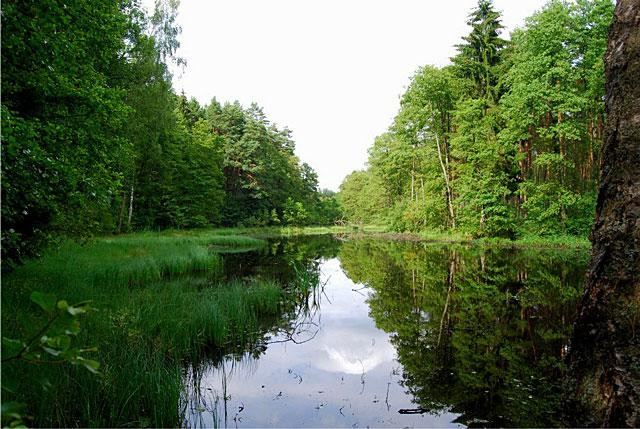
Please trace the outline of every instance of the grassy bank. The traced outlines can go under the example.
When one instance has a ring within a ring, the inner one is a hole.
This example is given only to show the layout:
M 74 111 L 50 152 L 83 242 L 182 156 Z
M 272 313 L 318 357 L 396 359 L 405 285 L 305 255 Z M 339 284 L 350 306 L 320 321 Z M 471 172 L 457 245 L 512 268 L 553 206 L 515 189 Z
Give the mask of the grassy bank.
M 98 350 L 89 357 L 101 362 L 100 375 L 91 374 L 83 368 L 71 365 L 37 364 L 14 361 L 2 363 L 3 386 L 12 385 L 13 392 L 3 391 L 3 402 L 14 400 L 28 404 L 26 424 L 37 426 L 174 426 L 180 423 L 177 405 L 183 392 L 182 375 L 185 359 L 196 359 L 207 350 L 249 343 L 256 340 L 265 319 L 273 318 L 283 311 L 284 291 L 282 286 L 269 281 L 238 281 L 224 284 L 220 280 L 222 262 L 216 249 L 251 249 L 264 245 L 264 241 L 245 236 L 217 235 L 210 231 L 198 234 L 145 233 L 97 239 L 81 244 L 68 241 L 50 250 L 39 259 L 28 262 L 3 278 L 2 299 L 2 337 L 27 339 L 48 321 L 37 306 L 28 299 L 32 290 L 51 293 L 70 302 L 90 300 L 96 310 L 82 318 L 82 331 L 73 341 L 72 347 L 96 346 Z
M 355 236 L 362 235 L 374 235 L 384 239 L 391 240 L 425 242 L 447 244 L 465 243 L 493 247 L 543 248 L 578 248 L 589 249 L 591 245 L 587 237 L 570 236 L 566 235 L 558 236 L 526 236 L 515 239 L 492 237 L 475 238 L 470 235 L 455 231 L 431 231 L 409 232 L 395 232 L 385 231 L 383 227 L 375 227 L 375 229 L 365 229 L 356 233 Z
M 526 236 L 513 240 L 501 238 L 487 238 L 477 239 L 472 242 L 488 246 L 510 247 L 531 248 L 572 248 L 589 249 L 592 245 L 587 237 L 571 236 L 563 236 L 550 237 L 546 236 Z
M 583 237 L 567 235 L 555 236 L 525 236 L 514 239 L 491 237 L 475 238 L 471 235 L 456 231 L 441 231 L 395 232 L 383 225 L 347 225 L 343 226 L 274 227 L 202 229 L 188 230 L 170 230 L 152 234 L 158 237 L 193 239 L 202 240 L 206 237 L 214 237 L 218 240 L 222 240 L 227 236 L 231 236 L 235 239 L 242 237 L 270 238 L 275 237 L 288 237 L 306 235 L 337 234 L 349 234 L 355 237 L 362 235 L 374 235 L 383 239 L 405 241 L 420 241 L 446 244 L 451 243 L 465 243 L 499 247 L 564 248 L 589 248 L 591 245 L 587 237 Z

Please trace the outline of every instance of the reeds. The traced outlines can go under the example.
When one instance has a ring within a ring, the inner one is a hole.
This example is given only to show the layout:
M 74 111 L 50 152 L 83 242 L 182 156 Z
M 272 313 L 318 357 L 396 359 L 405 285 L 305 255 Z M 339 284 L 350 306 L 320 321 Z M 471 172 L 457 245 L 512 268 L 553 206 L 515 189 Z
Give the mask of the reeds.
M 253 341 L 262 318 L 276 316 L 282 307 L 284 289 L 271 281 L 237 281 L 226 283 L 220 281 L 222 268 L 221 257 L 211 247 L 256 248 L 265 242 L 248 237 L 168 233 L 160 234 L 143 233 L 118 237 L 96 239 L 83 244 L 66 241 L 37 260 L 30 261 L 3 278 L 2 311 L 2 336 L 21 338 L 41 325 L 40 314 L 27 297 L 35 290 L 51 293 L 70 302 L 90 300 L 97 311 L 82 319 L 82 331 L 76 340 L 77 345 L 98 346 L 98 351 L 91 358 L 101 362 L 101 374 L 96 376 L 73 366 L 27 364 L 21 361 L 3 365 L 1 374 L 19 380 L 14 393 L 3 391 L 3 399 L 26 402 L 31 419 L 26 423 L 35 426 L 174 426 L 180 424 L 178 404 L 183 391 L 183 373 L 186 360 L 200 358 L 206 351 Z

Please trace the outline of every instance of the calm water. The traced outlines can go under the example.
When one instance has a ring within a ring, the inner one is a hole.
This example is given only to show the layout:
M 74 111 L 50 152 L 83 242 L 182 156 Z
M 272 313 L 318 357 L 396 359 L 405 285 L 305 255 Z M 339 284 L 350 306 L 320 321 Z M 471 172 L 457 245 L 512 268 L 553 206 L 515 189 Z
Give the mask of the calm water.
M 225 255 L 226 276 L 274 278 L 286 285 L 293 281 L 296 271 L 319 276 L 320 286 L 278 320 L 266 321 L 261 340 L 227 355 L 210 356 L 186 368 L 185 379 L 189 391 L 183 402 L 186 427 L 378 427 L 541 426 L 558 425 L 562 363 L 588 256 L 586 251 L 517 250 L 435 245 L 367 239 L 351 240 L 322 236 L 272 241 L 265 251 Z

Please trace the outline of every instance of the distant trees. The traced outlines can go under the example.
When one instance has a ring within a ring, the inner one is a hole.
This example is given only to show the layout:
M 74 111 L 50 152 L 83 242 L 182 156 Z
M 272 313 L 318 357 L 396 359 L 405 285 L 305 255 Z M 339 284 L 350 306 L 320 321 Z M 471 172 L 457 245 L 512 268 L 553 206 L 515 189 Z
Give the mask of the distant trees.
M 221 105 L 214 99 L 209 106 L 204 107 L 206 122 L 212 133 L 221 138 L 225 194 L 222 223 L 228 225 L 264 226 L 269 225 L 304 225 L 318 223 L 332 223 L 337 217 L 328 218 L 322 211 L 317 174 L 308 164 L 300 162 L 294 152 L 295 144 L 291 137 L 291 132 L 288 128 L 279 129 L 275 124 L 271 124 L 260 107 L 254 104 L 245 110 L 238 102 Z
M 28 2 L 10 0 L 2 4 L 2 254 L 6 261 L 17 261 L 34 253 L 56 235 L 81 236 L 138 229 L 179 228 L 213 225 L 257 225 L 331 223 L 337 216 L 332 197 L 319 194 L 316 173 L 296 158 L 290 131 L 271 124 L 257 105 L 245 109 L 237 103 L 220 105 L 215 99 L 206 107 L 173 92 L 169 65 L 184 63 L 176 54 L 180 29 L 176 23 L 178 1 L 158 0 L 154 12 L 148 15 L 137 0 L 104 1 Z M 306 215 L 284 216 L 289 197 L 295 206 L 301 204 Z M 331 206 L 333 210 L 329 216 L 323 209 Z
M 355 171 L 346 177 L 341 185 L 338 200 L 346 217 L 351 221 L 359 223 L 371 222 L 375 223 L 377 220 L 376 216 L 379 212 L 379 208 L 385 203 L 384 199 L 383 188 L 377 177 L 368 170 L 363 171 Z
M 354 206 L 344 214 L 352 219 L 355 212 L 362 221 L 384 220 L 396 230 L 453 228 L 479 236 L 510 236 L 529 234 L 569 234 L 586 235 L 593 218 L 599 147 L 602 141 L 604 117 L 603 58 L 607 29 L 613 15 L 613 3 L 608 0 L 581 0 L 575 3 L 552 1 L 526 21 L 525 27 L 514 32 L 509 43 L 501 38 L 500 15 L 489 0 L 481 0 L 469 16 L 470 33 L 464 37 L 450 66 L 439 68 L 428 66 L 419 68 L 402 98 L 400 109 L 388 132 L 377 138 L 370 152 L 367 174 L 360 174 L 360 187 L 350 185 L 350 175 L 341 188 L 340 199 Z M 353 194 L 358 188 L 380 194 L 380 204 L 363 211 L 356 208 L 358 197 Z

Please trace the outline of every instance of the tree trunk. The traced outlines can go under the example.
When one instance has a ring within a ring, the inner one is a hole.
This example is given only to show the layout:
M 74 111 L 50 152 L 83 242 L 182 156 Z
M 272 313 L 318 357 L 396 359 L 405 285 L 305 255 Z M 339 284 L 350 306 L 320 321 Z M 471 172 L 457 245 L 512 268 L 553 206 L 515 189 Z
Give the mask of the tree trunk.
M 127 227 L 130 231 L 131 222 L 133 213 L 133 207 L 134 191 L 134 187 L 132 184 L 131 187 L 129 201 L 129 206 Z
M 415 182 L 414 176 L 414 172 L 412 169 L 411 174 L 411 194 L 410 199 L 413 203 L 414 195 L 414 180 Z
M 614 426 L 640 426 L 640 298 L 640 83 L 640 2 L 636 0 L 618 0 L 610 32 L 605 61 L 607 118 L 602 151 L 600 181 L 595 223 L 591 236 L 593 247 L 587 277 L 585 294 L 582 298 L 568 356 L 571 382 L 568 397 L 575 398 L 569 405 L 580 417 L 568 417 L 568 423 L 577 426 L 591 425 Z
M 122 198 L 118 219 L 118 227 L 117 232 L 121 234 L 124 216 L 126 201 L 126 191 L 123 190 L 122 194 Z
M 447 203 L 452 224 L 452 228 L 456 229 L 455 228 L 455 213 L 454 215 L 452 196 L 453 196 L 451 187 L 450 183 L 450 179 L 448 169 L 448 157 L 446 158 L 447 164 L 445 167 L 445 163 L 443 160 L 441 145 L 440 146 L 439 138 L 437 133 L 435 133 L 438 155 L 440 164 L 442 169 L 445 182 L 446 189 Z

